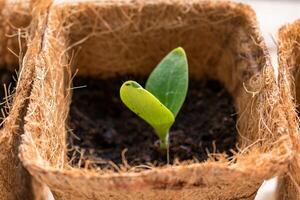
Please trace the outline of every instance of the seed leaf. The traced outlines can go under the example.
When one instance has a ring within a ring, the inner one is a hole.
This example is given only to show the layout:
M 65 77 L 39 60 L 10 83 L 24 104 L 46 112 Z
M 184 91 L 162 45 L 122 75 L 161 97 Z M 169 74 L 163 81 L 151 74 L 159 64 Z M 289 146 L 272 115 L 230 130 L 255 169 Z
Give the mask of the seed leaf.
M 182 106 L 186 96 L 188 87 L 188 64 L 186 55 L 184 50 L 180 46 L 169 53 L 158 65 L 153 71 L 150 75 L 147 81 L 145 89 L 154 95 L 163 104 L 173 113 L 174 117 L 176 117 L 179 111 Z
M 174 117 L 171 111 L 166 107 L 153 95 L 136 82 L 134 81 L 127 81 L 120 87 L 120 95 L 121 99 L 126 106 L 132 111 L 152 126 L 155 130 L 159 137 L 161 141 L 165 141 L 168 134 L 170 128 L 174 122 Z

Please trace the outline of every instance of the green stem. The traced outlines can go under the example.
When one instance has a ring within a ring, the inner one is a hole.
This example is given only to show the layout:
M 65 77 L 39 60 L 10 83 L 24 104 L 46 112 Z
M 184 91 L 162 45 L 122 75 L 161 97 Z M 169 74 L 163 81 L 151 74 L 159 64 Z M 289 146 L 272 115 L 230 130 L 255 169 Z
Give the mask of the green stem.
M 163 126 L 157 127 L 156 126 L 155 131 L 157 134 L 160 140 L 160 148 L 164 150 L 166 150 L 168 148 L 169 144 L 169 130 L 170 126 L 169 125 L 165 126 L 167 125 Z
M 160 148 L 163 149 L 167 149 L 169 145 L 168 138 L 169 133 L 168 135 L 167 133 L 165 138 L 160 138 Z

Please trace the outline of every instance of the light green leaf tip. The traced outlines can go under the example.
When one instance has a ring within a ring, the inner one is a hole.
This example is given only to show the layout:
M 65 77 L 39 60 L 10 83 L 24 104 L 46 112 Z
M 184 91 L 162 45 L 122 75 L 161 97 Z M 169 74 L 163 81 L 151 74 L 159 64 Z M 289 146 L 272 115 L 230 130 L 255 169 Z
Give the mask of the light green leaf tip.
M 188 86 L 188 64 L 186 54 L 183 48 L 179 47 L 169 53 L 157 66 L 150 75 L 147 81 L 145 88 L 157 98 L 159 99 L 161 103 L 167 107 L 173 114 L 175 118 L 176 117 L 183 104 L 187 94 Z
M 131 80 L 124 82 L 120 89 L 120 95 L 121 99 L 126 106 L 132 111 L 152 126 L 155 130 L 160 139 L 162 148 L 167 148 L 168 144 L 168 136 L 169 130 L 175 120 L 173 115 L 171 111 L 165 106 L 153 95 L 136 82 Z

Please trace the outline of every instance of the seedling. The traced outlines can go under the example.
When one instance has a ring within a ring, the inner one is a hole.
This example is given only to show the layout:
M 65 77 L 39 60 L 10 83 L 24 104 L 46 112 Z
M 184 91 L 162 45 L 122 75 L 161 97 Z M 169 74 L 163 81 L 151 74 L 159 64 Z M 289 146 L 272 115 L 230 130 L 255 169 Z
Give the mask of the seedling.
M 178 113 L 181 108 L 186 97 L 188 86 L 188 65 L 186 55 L 183 48 L 179 47 L 170 52 L 157 66 L 150 75 L 146 83 L 145 89 L 139 84 L 137 82 L 130 80 L 125 82 L 120 89 L 120 97 L 124 104 L 132 111 L 153 127 L 160 140 L 160 149 L 167 149 L 168 147 L 169 130 L 173 124 Z

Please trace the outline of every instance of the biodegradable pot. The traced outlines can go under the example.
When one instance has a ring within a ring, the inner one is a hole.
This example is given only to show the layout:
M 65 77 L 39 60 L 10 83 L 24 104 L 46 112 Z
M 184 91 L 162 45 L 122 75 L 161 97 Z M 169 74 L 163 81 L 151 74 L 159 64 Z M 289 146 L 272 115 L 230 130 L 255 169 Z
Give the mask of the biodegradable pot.
M 35 68 L 33 84 L 26 116 L 20 152 L 20 159 L 33 177 L 49 186 L 56 199 L 219 199 L 254 199 L 256 192 L 264 180 L 285 174 L 292 158 L 290 137 L 294 132 L 292 125 L 286 117 L 293 105 L 289 99 L 281 99 L 280 93 L 268 55 L 258 30 L 254 12 L 247 5 L 217 1 L 186 1 L 182 0 L 130 1 L 110 1 L 89 2 L 81 1 L 60 1 L 44 7 L 47 12 L 41 12 L 42 17 L 36 17 L 35 25 L 40 23 L 23 65 Z M 66 124 L 71 98 L 72 73 L 78 68 L 78 76 L 82 75 L 100 78 L 113 77 L 118 74 L 132 74 L 141 75 L 149 74 L 158 61 L 168 52 L 176 46 L 181 46 L 186 50 L 189 60 L 191 77 L 199 79 L 208 77 L 219 80 L 232 95 L 238 114 L 239 143 L 240 151 L 235 157 L 234 162 L 222 159 L 218 161 L 210 160 L 189 165 L 163 167 L 140 172 L 104 173 L 100 171 L 73 167 L 68 163 L 66 142 L 67 132 Z
M 300 74 L 299 70 L 300 66 L 300 49 L 299 45 L 300 37 L 300 19 L 292 24 L 290 24 L 286 25 L 279 30 L 279 35 L 278 33 L 279 39 L 279 61 L 280 66 L 279 70 L 289 72 L 289 77 L 295 84 L 291 83 L 292 89 L 292 94 L 297 101 L 299 101 L 300 97 Z
M 278 38 L 279 40 L 278 45 L 279 53 L 279 78 L 280 82 L 285 82 L 285 85 L 281 85 L 281 89 L 282 93 L 286 90 L 286 94 L 293 97 L 288 99 L 294 99 L 295 108 L 299 109 L 300 93 L 300 75 L 299 71 L 300 67 L 300 19 L 292 24 L 286 25 L 279 30 Z M 300 160 L 299 155 L 300 147 L 299 128 L 294 132 L 299 134 L 293 136 L 292 140 L 294 157 L 293 161 L 289 167 L 289 171 L 288 176 L 283 179 L 282 184 L 282 188 L 286 188 L 286 190 L 281 191 L 281 199 L 289 199 L 293 200 L 300 199 Z M 294 110 L 291 115 L 296 115 Z M 294 122 L 291 119 L 290 122 Z M 299 121 L 296 122 L 299 124 Z
M 21 71 L 25 74 L 17 84 L 17 91 L 11 96 L 10 101 L 13 97 L 13 102 L 9 110 L 9 116 L 4 120 L 4 124 L 0 131 L 0 199 L 32 199 L 30 176 L 26 170 L 23 167 L 18 157 L 18 149 L 21 139 L 22 119 L 24 118 L 26 110 L 24 108 L 27 103 L 26 99 L 29 95 L 30 88 L 27 80 L 30 75 L 30 70 L 22 69 Z M 19 0 L 21 1 L 0 0 L 0 7 L 1 11 L 0 18 L 0 67 L 13 72 L 19 68 L 19 58 L 13 54 L 18 54 L 22 59 L 22 55 L 26 50 L 27 27 L 29 24 L 31 19 L 30 12 L 30 3 Z
M 16 54 L 19 55 L 19 53 L 25 50 L 26 44 L 25 40 L 27 36 L 26 28 L 27 28 L 30 22 L 31 18 L 29 10 L 30 10 L 30 3 L 19 0 L 0 0 L 0 12 L 1 10 L 0 19 L 0 42 L 1 46 L 0 51 L 0 68 L 5 67 L 12 71 L 16 70 L 19 63 L 19 60 Z

